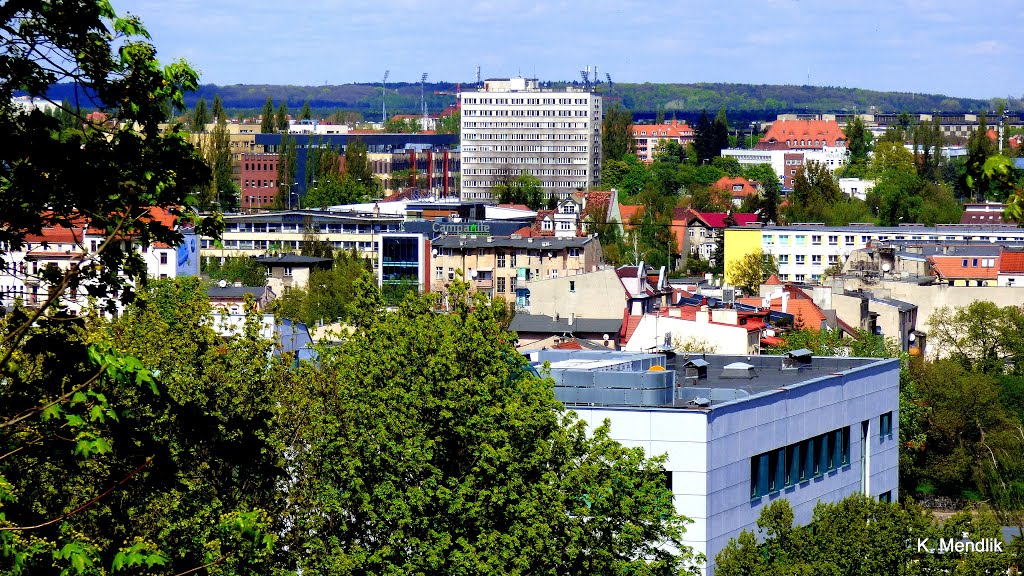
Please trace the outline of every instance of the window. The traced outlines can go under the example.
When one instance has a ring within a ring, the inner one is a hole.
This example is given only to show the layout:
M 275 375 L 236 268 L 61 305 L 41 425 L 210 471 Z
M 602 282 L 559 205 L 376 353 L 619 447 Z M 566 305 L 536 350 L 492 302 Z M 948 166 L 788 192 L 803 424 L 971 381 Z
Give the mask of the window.
M 497 257 L 497 262 L 496 266 L 499 268 L 504 268 L 506 263 L 506 259 L 505 254 L 504 252 L 498 252 Z
M 968 267 L 968 258 L 967 260 L 966 258 L 962 260 L 962 267 Z
M 801 254 L 797 254 L 795 257 L 796 263 L 796 265 L 804 265 L 805 263 L 805 255 Z
M 879 428 L 880 432 L 880 436 L 884 437 L 892 435 L 892 412 L 888 412 L 880 415 L 880 423 Z
M 455 277 L 454 268 L 450 267 L 448 269 L 448 280 L 454 280 Z
M 789 241 L 789 235 L 780 235 L 779 238 L 779 245 L 784 246 L 789 246 L 790 242 Z
M 751 498 L 756 499 L 767 494 L 777 492 L 831 472 L 849 463 L 849 427 L 844 427 L 751 457 Z
M 879 498 L 878 498 L 880 502 L 891 503 L 892 500 L 891 491 L 887 491 L 881 494 L 880 493 Z
M 838 245 L 838 235 L 830 235 L 828 238 L 829 245 Z
M 822 256 L 820 255 L 812 255 L 812 265 L 821 265 L 822 261 Z
M 834 265 L 838 263 L 838 255 L 833 254 L 828 256 L 828 264 L 830 265 Z
M 780 265 L 788 265 L 789 263 L 789 255 L 787 254 L 782 254 L 778 255 L 778 261 Z
M 166 252 L 161 252 L 160 255 L 160 264 L 165 265 L 168 263 L 168 256 Z
M 569 256 L 572 257 L 577 257 L 581 256 L 581 249 L 579 248 L 569 248 Z
M 845 236 L 844 237 L 844 244 L 848 246 L 852 246 L 854 244 L 855 240 L 855 236 L 851 235 L 847 235 Z
M 795 238 L 795 246 L 805 246 L 806 244 L 806 235 L 796 235 Z
M 497 279 L 497 293 L 505 293 L 506 289 L 506 278 L 503 276 L 499 276 Z
M 557 269 L 554 269 L 550 270 L 550 278 L 552 278 L 553 279 L 558 277 L 558 271 Z
M 762 242 L 764 246 L 773 246 L 774 244 L 774 236 L 770 235 L 766 235 L 762 237 Z
M 812 235 L 811 240 L 812 238 L 812 244 L 815 245 L 819 245 L 819 247 L 822 243 L 822 236 L 820 235 Z
M 439 279 L 439 280 L 443 279 L 444 272 L 444 268 L 441 266 L 437 266 L 435 269 L 435 279 Z
M 575 293 L 575 281 L 573 280 L 574 281 L 569 281 L 569 292 L 571 293 Z
M 292 267 L 284 267 L 283 272 L 283 276 L 286 277 L 292 277 L 293 273 L 293 271 Z

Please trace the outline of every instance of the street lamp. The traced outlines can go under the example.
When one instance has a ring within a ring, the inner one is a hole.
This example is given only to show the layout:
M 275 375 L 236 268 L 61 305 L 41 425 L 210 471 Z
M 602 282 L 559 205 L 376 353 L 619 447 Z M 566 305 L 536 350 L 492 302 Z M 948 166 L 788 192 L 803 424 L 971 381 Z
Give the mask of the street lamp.
M 288 193 L 287 204 L 288 210 L 292 210 L 291 209 L 292 187 L 298 184 L 294 182 L 290 184 L 282 184 L 288 188 Z

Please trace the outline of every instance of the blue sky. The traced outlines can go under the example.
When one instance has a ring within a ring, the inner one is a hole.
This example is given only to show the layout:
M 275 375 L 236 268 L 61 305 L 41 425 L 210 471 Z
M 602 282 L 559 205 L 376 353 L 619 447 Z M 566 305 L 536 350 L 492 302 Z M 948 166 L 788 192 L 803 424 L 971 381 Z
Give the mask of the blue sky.
M 485 78 L 523 74 L 551 80 L 577 78 L 580 68 L 596 65 L 618 82 L 728 82 L 788 84 L 810 84 L 933 93 L 980 98 L 1024 95 L 1020 72 L 1024 42 L 1024 3 L 1019 0 L 988 0 L 983 14 L 968 3 L 939 0 L 759 0 L 684 0 L 652 2 L 598 0 L 550 1 L 496 0 L 431 2 L 420 0 L 112 0 L 116 10 L 140 15 L 151 33 L 161 59 L 185 58 L 201 71 L 203 83 L 315 85 L 378 81 L 389 68 L 391 80 L 417 82 L 424 71 L 431 81 L 470 81 L 479 65 Z

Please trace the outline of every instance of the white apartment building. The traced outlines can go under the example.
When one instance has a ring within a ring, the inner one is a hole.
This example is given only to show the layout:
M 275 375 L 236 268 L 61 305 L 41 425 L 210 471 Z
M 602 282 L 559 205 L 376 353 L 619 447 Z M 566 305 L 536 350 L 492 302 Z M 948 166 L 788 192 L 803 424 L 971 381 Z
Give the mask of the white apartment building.
M 542 182 L 545 194 L 566 198 L 574 191 L 600 184 L 602 100 L 600 95 L 572 88 L 561 90 L 541 89 L 537 79 L 518 78 L 485 80 L 483 90 L 461 92 L 461 198 L 475 200 L 491 200 L 491 187 L 500 182 L 514 179 L 523 172 L 536 176 Z
M 687 526 L 682 542 L 708 558 L 702 574 L 715 576 L 715 556 L 744 530 L 757 532 L 756 523 L 762 508 L 779 497 L 790 501 L 797 524 L 807 525 L 817 504 L 837 502 L 856 493 L 886 501 L 896 501 L 898 493 L 899 360 L 891 359 L 811 357 L 809 350 L 795 351 L 786 356 L 732 355 L 678 355 L 671 359 L 659 354 L 543 350 L 529 353 L 534 367 L 549 361 L 556 396 L 593 429 L 608 419 L 611 437 L 627 447 L 642 447 L 647 457 L 666 454 L 664 484 L 672 493 L 676 511 L 694 521 Z
M 783 281 L 806 282 L 818 282 L 828 267 L 845 261 L 852 251 L 864 248 L 874 242 L 899 240 L 949 242 L 990 245 L 1010 242 L 1017 243 L 1024 242 L 1024 230 L 1013 226 L 941 225 L 935 227 L 911 226 L 888 227 L 856 224 L 834 227 L 812 224 L 787 226 L 769 226 L 761 228 L 732 228 L 726 230 L 726 268 L 746 253 L 758 249 L 775 257 L 779 268 L 778 277 Z

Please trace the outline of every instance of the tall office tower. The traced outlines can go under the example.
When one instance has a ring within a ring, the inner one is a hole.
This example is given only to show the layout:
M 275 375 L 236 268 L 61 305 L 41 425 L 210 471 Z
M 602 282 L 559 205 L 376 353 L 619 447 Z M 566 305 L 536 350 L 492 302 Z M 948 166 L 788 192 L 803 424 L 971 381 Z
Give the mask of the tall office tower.
M 541 88 L 538 80 L 519 78 L 485 80 L 482 89 L 461 93 L 461 198 L 475 200 L 492 200 L 492 187 L 497 183 L 513 180 L 522 173 L 532 174 L 541 180 L 545 194 L 565 198 L 575 190 L 600 185 L 602 110 L 602 96 L 581 89 L 569 87 L 559 90 Z

